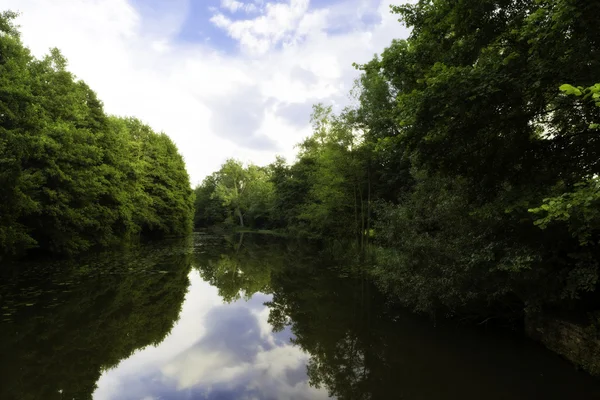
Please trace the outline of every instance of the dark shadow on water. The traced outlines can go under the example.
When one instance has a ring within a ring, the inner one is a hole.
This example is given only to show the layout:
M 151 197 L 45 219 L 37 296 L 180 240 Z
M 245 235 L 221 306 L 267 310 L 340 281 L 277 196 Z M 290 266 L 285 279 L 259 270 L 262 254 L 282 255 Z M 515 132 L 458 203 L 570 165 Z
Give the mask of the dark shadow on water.
M 117 253 L 100 253 L 69 261 L 55 262 L 49 265 L 40 262 L 20 264 L 17 275 L 0 286 L 3 320 L 0 324 L 0 399 L 90 399 L 101 372 L 114 366 L 140 348 L 161 342 L 171 329 L 178 317 L 187 286 L 191 260 L 190 253 L 182 250 L 190 243 L 170 242 Z
M 600 399 L 600 385 L 598 381 L 578 371 L 568 363 L 539 345 L 516 334 L 459 326 L 450 322 L 434 327 L 430 320 L 388 307 L 385 300 L 367 280 L 351 277 L 339 279 L 339 269 L 329 269 L 317 266 L 298 269 L 290 269 L 274 277 L 272 284 L 274 295 L 271 307 L 271 322 L 277 329 L 289 324 L 297 338 L 293 341 L 312 356 L 307 370 L 312 384 L 327 388 L 330 394 L 342 399 L 484 399 L 488 400 L 513 399 Z

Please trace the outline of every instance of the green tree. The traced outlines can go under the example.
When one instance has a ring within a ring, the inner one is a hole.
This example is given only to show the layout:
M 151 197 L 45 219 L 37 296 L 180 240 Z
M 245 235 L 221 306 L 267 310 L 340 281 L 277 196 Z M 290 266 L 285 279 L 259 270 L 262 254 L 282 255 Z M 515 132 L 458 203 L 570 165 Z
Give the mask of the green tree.
M 484 314 L 504 309 L 520 310 L 519 303 L 534 309 L 543 306 L 574 308 L 577 300 L 596 290 L 598 269 L 597 250 L 585 247 L 565 229 L 556 226 L 542 231 L 532 228 L 535 216 L 527 211 L 540 205 L 545 197 L 552 200 L 570 190 L 576 183 L 592 179 L 599 171 L 600 137 L 591 122 L 598 121 L 598 109 L 591 103 L 573 106 L 569 98 L 556 90 L 562 82 L 576 81 L 589 86 L 595 82 L 600 55 L 596 46 L 600 33 L 591 16 L 600 11 L 598 4 L 579 0 L 536 1 L 422 1 L 392 8 L 413 31 L 407 40 L 395 40 L 383 53 L 362 67 L 361 100 L 355 117 L 370 130 L 365 139 L 373 142 L 382 180 L 389 155 L 396 155 L 395 165 L 403 182 L 395 184 L 397 199 L 382 191 L 381 198 L 391 202 L 380 209 L 376 233 L 386 251 L 375 271 L 382 283 L 408 304 L 420 309 L 444 309 L 454 312 L 461 308 Z M 411 164 L 412 177 L 405 179 L 406 160 Z
M 31 88 L 32 77 L 28 68 L 33 59 L 28 50 L 22 45 L 18 31 L 12 22 L 18 14 L 8 11 L 0 13 L 0 185 L 3 189 L 0 193 L 0 250 L 0 257 L 4 254 L 14 254 L 36 245 L 35 239 L 31 237 L 28 227 L 20 221 L 19 216 L 32 213 L 39 209 L 39 205 L 34 196 L 34 189 L 40 184 L 41 178 L 38 172 L 24 170 L 20 162 L 29 153 L 31 148 L 37 140 L 29 131 L 37 126 L 34 97 Z
M 311 118 L 313 125 L 313 134 L 299 145 L 300 150 L 297 162 L 288 169 L 280 159 L 272 167 L 276 195 L 278 199 L 277 208 L 287 221 L 289 229 L 297 233 L 320 237 L 358 237 L 361 241 L 369 227 L 371 210 L 371 195 L 369 161 L 369 149 L 362 141 L 360 135 L 354 130 L 347 113 L 337 116 L 333 115 L 331 107 L 316 104 Z
M 580 244 L 584 246 L 596 246 L 600 244 L 600 213 L 599 209 L 600 201 L 600 180 L 597 172 L 590 175 L 582 177 L 583 181 L 573 185 L 572 191 L 568 191 L 558 196 L 547 198 L 540 207 L 531 209 L 530 212 L 541 216 L 534 223 L 544 229 L 553 223 L 563 221 L 567 223 L 568 229 L 573 236 L 579 239 Z M 596 106 L 600 108 L 600 84 L 587 88 L 573 86 L 566 84 L 559 89 L 566 94 L 580 97 L 585 101 L 593 102 Z M 600 130 L 600 124 L 593 122 L 589 122 L 589 130 Z M 558 189 L 565 188 L 565 184 L 561 182 Z M 588 133 L 593 134 L 593 131 Z
M 218 182 L 216 186 L 214 195 L 218 197 L 224 206 L 231 210 L 233 216 L 239 218 L 239 225 L 244 228 L 244 205 L 246 204 L 245 197 L 250 177 L 247 170 L 245 170 L 241 162 L 232 159 L 228 159 L 218 172 Z
M 222 202 L 215 194 L 218 178 L 216 173 L 213 173 L 205 178 L 202 183 L 195 188 L 195 214 L 194 227 L 209 227 L 224 223 L 227 217 L 227 208 L 223 206 Z
M 141 235 L 146 236 L 182 235 L 190 231 L 193 215 L 193 195 L 183 160 L 172 141 L 165 134 L 157 134 L 137 120 L 109 117 L 104 113 L 102 103 L 91 89 L 67 70 L 67 61 L 56 48 L 41 60 L 34 59 L 21 42 L 18 31 L 13 23 L 16 13 L 5 12 L 0 15 L 0 184 L 3 188 L 0 198 L 0 257 L 20 255 L 30 248 L 57 254 L 73 254 L 98 246 L 114 245 Z
M 313 134 L 300 144 L 298 158 L 290 165 L 279 158 L 265 170 L 273 189 L 270 216 L 271 224 L 291 234 L 340 241 L 356 237 L 362 250 L 375 238 L 378 257 L 370 269 L 380 286 L 402 304 L 417 310 L 448 315 L 466 314 L 478 318 L 496 316 L 520 318 L 526 310 L 593 310 L 598 304 L 600 253 L 598 218 L 598 177 L 600 173 L 600 136 L 598 132 L 600 88 L 595 85 L 600 64 L 600 30 L 594 16 L 600 13 L 600 3 L 581 0 L 423 0 L 391 8 L 412 32 L 406 40 L 394 40 L 387 49 L 359 68 L 362 72 L 352 92 L 357 104 L 335 115 L 330 107 L 316 105 L 312 116 Z M 219 196 L 232 214 L 240 217 L 249 211 L 242 185 L 222 182 Z M 251 171 L 238 164 L 228 175 L 243 176 Z M 581 87 L 565 85 L 558 89 L 565 82 L 577 82 Z M 238 182 L 252 181 L 246 176 Z
M 199 196 L 196 205 L 196 214 L 202 224 L 233 224 L 232 218 L 238 219 L 240 227 L 250 226 L 254 228 L 263 227 L 271 223 L 273 210 L 274 194 L 274 187 L 270 179 L 268 168 L 260 167 L 251 164 L 246 167 L 239 161 L 229 158 L 218 171 L 206 178 L 196 190 Z

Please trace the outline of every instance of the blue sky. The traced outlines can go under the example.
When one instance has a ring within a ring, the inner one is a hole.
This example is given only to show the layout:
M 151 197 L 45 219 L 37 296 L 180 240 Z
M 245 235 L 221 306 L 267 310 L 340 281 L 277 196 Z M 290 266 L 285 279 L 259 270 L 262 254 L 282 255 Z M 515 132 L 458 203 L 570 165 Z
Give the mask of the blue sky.
M 23 41 L 36 56 L 41 56 L 52 47 L 58 47 L 69 60 L 69 69 L 92 87 L 103 101 L 107 112 L 119 115 L 135 116 L 172 138 L 184 156 L 193 185 L 218 168 L 228 157 L 265 166 L 280 154 L 290 160 L 295 157 L 295 145 L 311 134 L 309 116 L 313 104 L 321 102 L 339 109 L 353 102 L 348 95 L 358 74 L 352 66 L 353 62 L 363 63 L 382 51 L 393 39 L 407 37 L 408 32 L 389 11 L 390 0 L 52 0 L 4 0 L 6 8 L 20 10 Z
M 233 53 L 237 52 L 237 42 L 231 38 L 221 29 L 216 27 L 210 20 L 214 13 L 210 8 L 218 8 L 220 4 L 220 0 L 209 0 L 205 1 L 192 1 L 190 5 L 189 14 L 177 38 L 178 41 L 201 42 L 207 43 L 212 47 L 228 53 Z M 230 16 L 235 20 L 235 15 Z
M 290 2 L 282 0 L 275 1 L 255 0 L 177 0 L 173 1 L 155 0 L 132 0 L 131 3 L 145 20 L 151 23 L 161 16 L 184 9 L 185 16 L 174 39 L 180 43 L 199 43 L 206 44 L 219 51 L 234 55 L 240 52 L 239 42 L 233 38 L 223 29 L 215 25 L 211 20 L 216 14 L 222 14 L 233 22 L 245 20 L 265 14 L 270 5 L 277 4 L 285 5 Z M 376 0 L 359 1 L 347 0 L 313 0 L 308 3 L 308 12 L 335 8 L 346 11 L 337 18 L 331 18 L 331 25 L 324 30 L 333 35 L 344 35 L 353 30 L 373 27 L 381 21 L 381 17 L 378 8 L 380 1 Z
M 185 8 L 185 17 L 175 38 L 176 41 L 182 43 L 201 43 L 208 44 L 212 47 L 221 51 L 229 53 L 235 53 L 238 49 L 237 42 L 231 38 L 221 29 L 216 27 L 210 20 L 217 9 L 221 9 L 221 0 L 196 0 L 186 1 L 185 4 L 160 0 L 133 0 L 132 3 L 146 21 L 151 21 L 177 8 Z M 243 16 L 241 13 L 237 16 L 233 13 L 229 13 L 233 19 L 239 19 Z

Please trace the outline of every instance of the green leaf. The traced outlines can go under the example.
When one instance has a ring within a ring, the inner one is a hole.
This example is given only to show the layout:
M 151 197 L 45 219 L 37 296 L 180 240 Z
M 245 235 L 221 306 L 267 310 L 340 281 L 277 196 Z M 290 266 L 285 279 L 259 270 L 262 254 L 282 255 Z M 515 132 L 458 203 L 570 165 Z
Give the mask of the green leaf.
M 572 95 L 581 96 L 582 94 L 581 90 L 580 89 L 569 84 L 562 84 L 559 89 L 563 92 L 568 95 Z

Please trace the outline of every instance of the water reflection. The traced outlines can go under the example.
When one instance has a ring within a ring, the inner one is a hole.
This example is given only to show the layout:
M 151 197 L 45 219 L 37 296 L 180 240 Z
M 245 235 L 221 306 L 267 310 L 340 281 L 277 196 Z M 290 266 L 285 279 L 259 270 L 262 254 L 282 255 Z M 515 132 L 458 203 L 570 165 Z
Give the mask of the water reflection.
M 190 273 L 190 286 L 183 305 L 180 318 L 170 334 L 160 345 L 144 349 L 123 362 L 117 368 L 105 372 L 100 379 L 94 397 L 100 399 L 147 399 L 151 398 L 170 399 L 324 399 L 329 398 L 326 390 L 312 387 L 308 383 L 307 366 L 309 356 L 291 342 L 293 336 L 288 328 L 275 333 L 268 322 L 269 310 L 264 304 L 271 301 L 270 288 L 271 275 L 282 266 L 284 250 L 283 243 L 239 237 L 220 237 L 202 236 L 196 243 L 194 251 L 194 265 L 196 269 Z
M 99 381 L 95 399 L 197 399 L 327 399 L 327 392 L 309 387 L 306 373 L 307 354 L 289 342 L 289 333 L 282 335 L 273 333 L 267 321 L 268 311 L 263 304 L 270 296 L 256 293 L 249 301 L 239 300 L 225 305 L 216 288 L 202 280 L 198 272 L 192 272 L 190 276 L 191 284 L 182 308 L 181 317 L 168 338 L 158 346 L 148 348 L 135 354 L 116 368 L 105 372 Z
M 360 272 L 360 264 L 352 258 L 335 256 L 312 244 L 251 236 L 227 238 L 198 235 L 192 241 L 163 243 L 132 252 L 100 255 L 61 267 L 61 273 L 47 273 L 48 267 L 9 280 L 1 289 L 4 320 L 0 326 L 0 371 L 4 383 L 0 387 L 0 399 L 325 399 L 331 396 L 340 399 L 587 399 L 600 398 L 599 382 L 574 370 L 570 365 L 539 346 L 519 337 L 452 325 L 432 327 L 430 321 L 390 308 Z
M 227 302 L 236 300 L 243 296 L 248 299 L 256 292 L 270 293 L 271 275 L 282 269 L 285 262 L 284 256 L 290 256 L 290 251 L 286 247 L 284 242 L 267 237 L 259 238 L 246 234 L 242 234 L 236 237 L 206 237 L 202 240 L 203 246 L 195 252 L 195 264 L 200 272 L 203 279 L 218 288 L 219 295 Z M 295 248 L 303 246 L 299 244 Z
M 293 343 L 311 355 L 308 366 L 309 382 L 316 387 L 326 388 L 331 395 L 340 399 L 396 399 L 427 400 L 450 399 L 454 400 L 549 399 L 600 399 L 600 387 L 598 381 L 577 371 L 565 361 L 535 343 L 516 335 L 458 326 L 454 323 L 433 327 L 429 320 L 386 306 L 385 301 L 366 279 L 359 277 L 342 278 L 346 268 L 335 268 L 335 262 L 326 269 L 322 264 L 305 265 L 301 268 L 286 269 L 272 278 L 273 297 L 269 321 L 276 330 L 290 327 L 294 335 Z
M 169 332 L 177 319 L 187 286 L 191 259 L 189 254 L 173 252 L 173 246 L 154 246 L 144 252 L 132 250 L 117 255 L 106 253 L 89 257 L 78 262 L 61 263 L 59 271 L 50 272 L 51 266 L 40 264 L 26 264 L 23 273 L 2 282 L 0 290 L 3 318 L 0 328 L 0 399 L 89 399 L 103 370 L 113 368 L 123 359 L 128 357 L 137 349 L 160 343 Z M 176 248 L 183 248 L 178 242 Z

